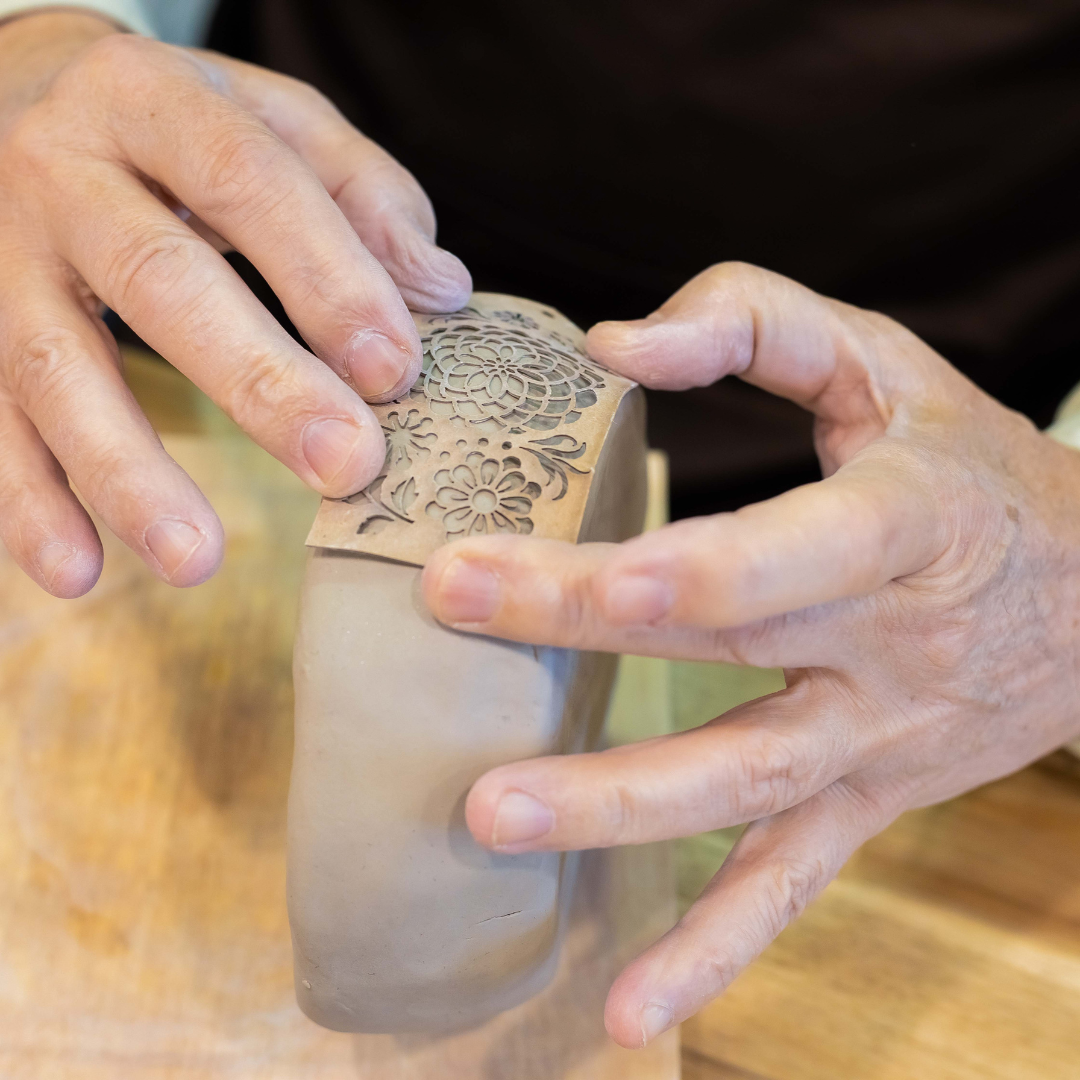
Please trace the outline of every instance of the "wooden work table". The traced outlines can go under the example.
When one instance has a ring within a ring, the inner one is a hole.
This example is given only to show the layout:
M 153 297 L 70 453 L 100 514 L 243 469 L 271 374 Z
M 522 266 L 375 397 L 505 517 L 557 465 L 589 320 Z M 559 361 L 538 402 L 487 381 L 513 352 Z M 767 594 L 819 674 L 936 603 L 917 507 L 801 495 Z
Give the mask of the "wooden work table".
M 1064 757 L 1058 766 L 1039 765 L 944 805 L 910 813 L 864 847 L 820 898 L 724 996 L 683 1027 L 684 1080 L 848 1080 L 1073 1080 L 1080 1075 L 1080 779 Z
M 291 733 L 289 674 L 294 597 L 303 563 L 297 556 L 317 501 L 293 476 L 253 446 L 183 380 L 157 361 L 131 356 L 130 381 L 174 456 L 205 484 L 228 529 L 228 556 L 219 577 L 203 588 L 180 593 L 152 580 L 137 558 L 106 536 L 107 570 L 95 592 L 74 603 L 47 599 L 0 556 L 0 1078 L 301 1080 L 364 1076 L 354 1045 L 307 1022 L 292 1005 L 281 848 Z M 1080 1076 L 1080 771 L 1063 755 L 945 805 L 911 813 L 864 847 L 818 902 L 718 1001 L 682 1027 L 685 1080 L 1074 1080 Z M 667 673 L 677 723 L 686 727 L 777 685 L 777 674 L 675 663 Z M 732 836 L 711 834 L 677 846 L 681 892 L 687 903 L 723 858 Z M 192 1031 L 212 1032 L 195 1046 Z

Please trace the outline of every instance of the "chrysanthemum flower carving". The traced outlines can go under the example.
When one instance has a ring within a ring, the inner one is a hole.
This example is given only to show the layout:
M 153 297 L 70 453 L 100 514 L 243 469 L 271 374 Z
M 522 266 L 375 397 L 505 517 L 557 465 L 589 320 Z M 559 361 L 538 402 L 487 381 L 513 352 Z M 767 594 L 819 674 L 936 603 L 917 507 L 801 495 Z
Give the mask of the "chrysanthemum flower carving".
M 596 390 L 604 388 L 605 371 L 570 346 L 564 347 L 528 330 L 465 317 L 434 329 L 427 340 L 422 377 L 416 387 L 428 398 L 433 415 L 448 416 L 488 434 L 498 434 L 502 429 L 548 431 L 563 423 L 572 423 L 580 418 L 582 411 L 597 403 Z
M 434 424 L 431 417 L 422 417 L 417 409 L 409 410 L 404 420 L 397 411 L 389 413 L 386 423 L 382 429 L 386 438 L 387 452 L 387 465 L 391 467 L 403 464 L 411 464 L 428 456 L 432 450 L 430 445 L 437 440 L 437 434 L 423 431 L 424 427 Z
M 464 462 L 450 469 L 439 470 L 434 477 L 437 488 L 434 500 L 427 504 L 426 511 L 429 516 L 441 520 L 448 539 L 495 533 L 532 533 L 534 524 L 530 517 L 534 500 L 542 493 L 538 484 L 527 481 L 518 458 L 508 457 L 500 461 L 477 452 L 467 454 Z
M 582 333 L 554 309 L 508 297 L 479 293 L 458 311 L 414 317 L 423 347 L 423 364 L 416 382 L 396 400 L 371 406 L 385 435 L 386 453 L 382 469 L 363 491 L 339 499 L 325 500 L 308 540 L 313 547 L 364 552 L 421 566 L 445 542 L 469 536 L 519 534 L 574 540 L 587 513 L 601 451 L 632 382 L 592 361 L 585 353 Z M 638 424 L 638 402 L 625 412 L 627 423 Z

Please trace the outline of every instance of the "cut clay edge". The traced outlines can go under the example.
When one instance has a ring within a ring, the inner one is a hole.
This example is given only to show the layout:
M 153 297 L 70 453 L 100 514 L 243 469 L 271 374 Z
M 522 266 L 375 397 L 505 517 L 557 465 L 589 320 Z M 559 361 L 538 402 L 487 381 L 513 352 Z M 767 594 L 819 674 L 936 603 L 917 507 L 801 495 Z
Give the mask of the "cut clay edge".
M 596 434 L 597 449 L 587 474 L 578 478 L 580 509 L 575 521 L 570 520 L 560 527 L 551 527 L 559 522 L 559 517 L 549 518 L 547 529 L 542 525 L 531 534 L 535 537 L 580 542 L 586 523 L 585 518 L 594 504 L 593 487 L 602 458 L 611 456 L 605 453 L 613 423 L 624 414 L 627 395 L 638 389 L 639 384 L 620 375 L 585 354 L 583 331 L 553 307 L 508 294 L 476 292 L 472 295 L 466 308 L 474 305 L 491 310 L 504 306 L 519 313 L 525 311 L 549 317 L 553 322 L 552 328 L 571 334 L 575 348 L 611 378 L 611 388 L 603 399 L 607 418 Z M 411 557 L 405 552 L 390 553 L 385 549 L 375 551 L 341 535 L 340 528 L 326 527 L 330 516 L 340 514 L 341 500 L 324 498 L 305 542 L 309 548 L 365 554 L 392 562 L 423 567 L 433 551 L 451 541 L 447 539 L 435 544 L 421 557 Z M 386 421 L 392 410 L 407 407 L 407 399 L 371 406 L 381 422 Z M 414 314 L 414 320 L 421 334 L 437 325 L 435 321 L 448 315 Z M 422 374 L 415 385 L 424 379 Z

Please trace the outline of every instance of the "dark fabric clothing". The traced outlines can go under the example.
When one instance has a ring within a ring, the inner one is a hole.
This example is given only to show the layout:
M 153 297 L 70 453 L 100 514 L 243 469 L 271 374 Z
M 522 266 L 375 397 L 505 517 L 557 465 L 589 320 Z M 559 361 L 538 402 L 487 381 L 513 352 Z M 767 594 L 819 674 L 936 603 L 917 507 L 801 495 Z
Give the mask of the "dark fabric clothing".
M 356 124 L 413 170 L 436 204 L 442 244 L 466 260 L 478 287 L 516 293 L 554 304 L 580 323 L 647 314 L 696 272 L 719 260 L 741 259 L 782 272 L 824 293 L 888 313 L 906 324 L 993 394 L 1045 424 L 1080 370 L 1080 3 L 1055 0 L 481 0 L 452 4 L 421 0 L 224 0 L 214 27 L 213 46 L 318 85 Z M 672 454 L 676 512 L 702 512 L 736 504 L 814 475 L 807 417 L 751 388 L 727 383 L 684 395 L 651 395 L 651 437 Z

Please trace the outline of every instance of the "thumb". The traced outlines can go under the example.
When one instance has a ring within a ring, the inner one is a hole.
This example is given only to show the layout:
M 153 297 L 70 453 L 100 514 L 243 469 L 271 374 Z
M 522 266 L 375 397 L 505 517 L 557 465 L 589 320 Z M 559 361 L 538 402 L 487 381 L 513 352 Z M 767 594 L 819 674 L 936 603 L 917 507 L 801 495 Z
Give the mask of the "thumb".
M 825 420 L 844 425 L 864 425 L 869 417 L 883 430 L 891 410 L 884 372 L 879 367 L 883 338 L 901 334 L 927 352 L 931 351 L 891 319 L 825 298 L 783 276 L 742 263 L 723 263 L 709 268 L 690 281 L 653 314 L 642 320 L 598 323 L 588 332 L 587 349 L 598 362 L 653 389 L 679 390 L 708 385 L 731 374 L 803 406 Z

